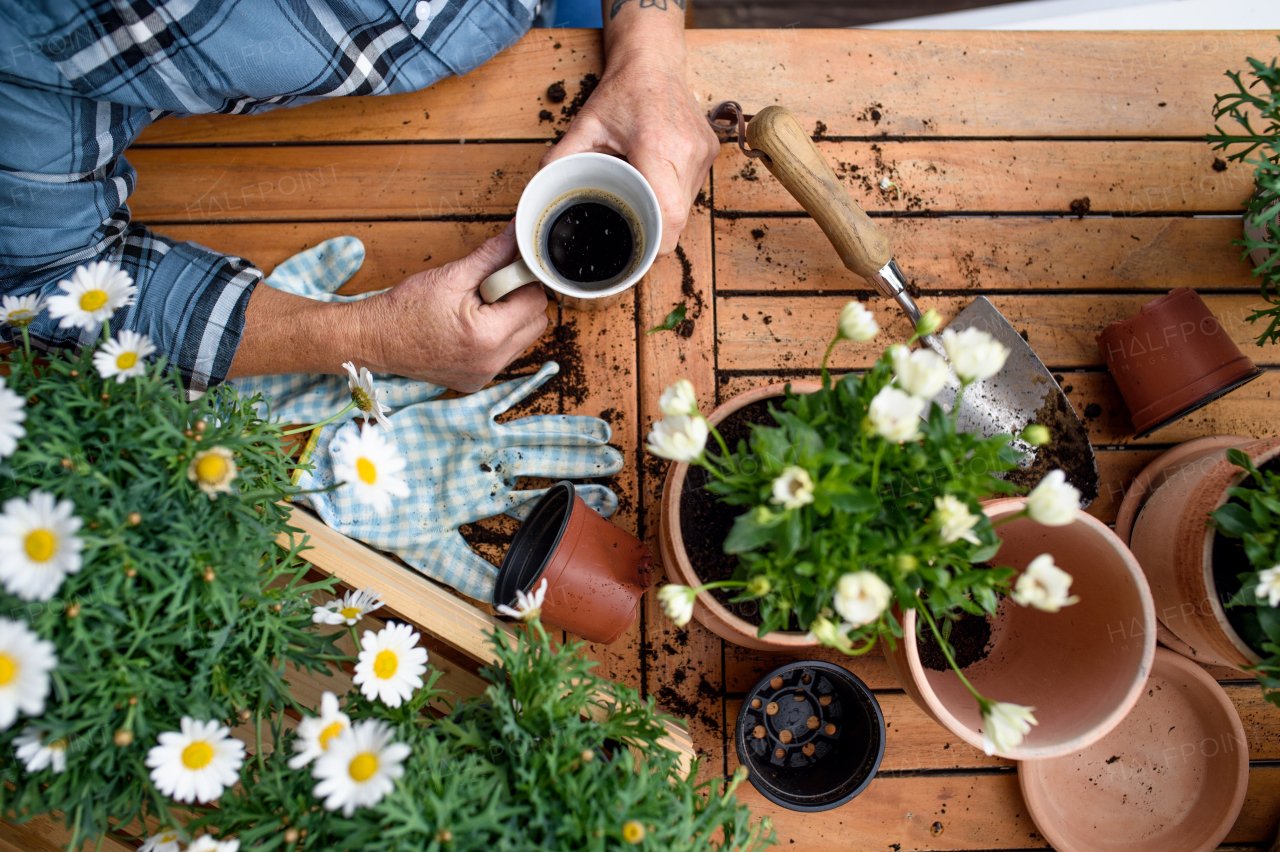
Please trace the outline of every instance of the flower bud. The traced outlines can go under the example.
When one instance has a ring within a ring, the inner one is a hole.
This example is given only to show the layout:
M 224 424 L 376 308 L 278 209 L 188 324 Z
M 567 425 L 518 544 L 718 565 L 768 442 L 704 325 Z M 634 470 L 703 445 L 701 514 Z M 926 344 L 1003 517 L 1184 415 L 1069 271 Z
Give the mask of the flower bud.
M 297 842 L 299 838 L 299 833 L 297 829 L 293 828 L 289 828 L 284 833 L 284 839 L 287 844 L 293 844 Z
M 918 567 L 918 560 L 913 556 L 909 554 L 899 554 L 896 558 L 896 566 L 899 571 L 903 573 L 909 573 L 915 571 Z
M 922 336 L 932 334 L 938 329 L 941 324 L 941 318 L 936 309 L 930 308 L 923 313 L 916 326 L 916 333 Z
M 754 597 L 762 597 L 768 594 L 771 590 L 771 584 L 768 578 L 764 576 L 757 576 L 748 581 L 746 589 L 749 594 Z
M 115 732 L 113 736 L 113 741 L 116 746 L 123 748 L 129 746 L 133 741 L 133 736 L 132 732 L 124 729 L 120 729 Z
M 142 521 L 142 517 L 141 513 L 134 511 L 127 516 L 128 523 L 132 526 L 136 526 L 140 525 Z
M 1024 429 L 1021 435 L 1022 439 L 1031 446 L 1037 447 L 1047 445 L 1051 440 L 1051 434 L 1047 427 L 1039 424 L 1032 424 Z

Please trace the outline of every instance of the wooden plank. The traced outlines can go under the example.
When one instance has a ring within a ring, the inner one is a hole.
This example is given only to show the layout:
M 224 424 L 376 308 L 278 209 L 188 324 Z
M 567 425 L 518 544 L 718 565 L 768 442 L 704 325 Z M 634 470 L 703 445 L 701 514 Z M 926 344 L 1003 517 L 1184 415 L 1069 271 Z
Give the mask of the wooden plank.
M 352 294 L 393 286 L 412 274 L 460 259 L 506 227 L 504 222 L 413 221 L 409 222 L 321 222 L 166 225 L 158 229 L 166 236 L 179 240 L 189 240 L 218 251 L 245 257 L 268 274 L 279 264 L 294 254 L 333 237 L 347 235 L 359 237 L 365 246 L 366 258 L 359 272 L 340 290 Z
M 794 111 L 803 125 L 836 136 L 1197 137 L 1213 129 L 1209 110 L 1215 93 L 1228 89 L 1223 70 L 1242 68 L 1244 56 L 1273 57 L 1275 40 L 1266 32 L 905 32 L 838 29 L 804 30 L 791 28 L 738 31 L 688 31 L 690 86 L 702 104 L 734 98 L 750 112 L 776 102 Z M 549 84 L 562 80 L 572 98 L 587 73 L 600 73 L 603 65 L 598 31 L 537 30 L 478 69 L 416 93 L 380 98 L 345 98 L 253 116 L 205 116 L 163 119 L 142 134 L 143 144 L 201 144 L 218 143 L 551 138 L 569 117 L 544 96 Z M 538 117 L 544 108 L 552 113 L 551 121 Z M 1045 80 L 1054 80 L 1053 91 L 1046 95 Z
M 1258 288 L 1250 266 L 1240 261 L 1241 250 L 1229 244 L 1242 235 L 1239 216 L 1184 218 L 1101 218 L 959 217 L 876 219 L 891 240 L 900 266 L 914 287 L 931 294 L 976 290 L 991 291 L 1051 288 L 1078 291 L 1118 290 L 1163 292 L 1184 285 L 1204 292 Z M 803 218 L 746 218 L 718 220 L 716 228 L 716 273 L 719 296 L 734 290 L 767 291 L 867 291 L 870 285 L 847 270 L 813 219 Z
M 793 295 L 725 296 L 716 298 L 720 369 L 751 371 L 789 369 L 817 371 L 847 297 L 821 296 L 797 298 Z M 1135 316 L 1152 295 L 1073 294 L 1048 296 L 1026 295 L 992 295 L 989 300 L 1024 337 L 1050 370 L 1105 366 L 1094 336 L 1110 323 Z M 1259 330 L 1245 319 L 1265 302 L 1256 294 L 1210 295 L 1204 299 L 1226 333 L 1260 365 L 1280 365 L 1280 347 L 1256 347 L 1253 340 Z M 830 368 L 838 370 L 865 369 L 874 364 L 887 345 L 910 337 L 911 326 L 897 306 L 877 298 L 867 301 L 884 331 L 867 344 L 841 343 L 833 353 Z M 922 309 L 935 308 L 947 322 L 972 302 L 972 297 L 923 296 L 916 301 Z M 1161 351 L 1153 348 L 1149 358 L 1162 359 Z M 1169 332 L 1176 341 L 1181 333 L 1175 326 Z
M 356 145 L 256 148 L 140 149 L 129 154 L 139 173 L 139 191 L 129 199 L 134 219 L 149 223 L 213 223 L 237 221 L 399 219 L 421 220 L 446 217 L 511 216 L 523 189 L 546 150 L 540 142 L 523 144 L 362 146 Z
M 1260 438 L 1280 434 L 1280 423 L 1275 416 L 1275 400 L 1280 398 L 1280 371 L 1268 370 L 1255 380 L 1145 438 L 1135 440 L 1128 410 L 1110 375 L 1104 372 L 1064 372 L 1055 374 L 1090 434 L 1094 447 L 1121 445 L 1137 447 L 1144 445 L 1170 445 L 1212 434 L 1242 434 Z M 812 378 L 814 374 L 798 371 L 759 375 L 738 374 L 722 377 L 718 384 L 722 400 L 759 385 L 796 378 Z M 1254 354 L 1258 350 L 1251 348 L 1247 353 Z
M 139 174 L 139 190 L 130 200 L 135 219 L 152 224 L 252 221 L 378 220 L 510 215 L 545 149 L 541 143 L 283 146 L 267 148 L 157 148 L 136 150 L 129 155 Z M 1070 212 L 1071 202 L 1089 196 L 1094 213 L 1238 213 L 1252 186 L 1252 171 L 1234 165 L 1223 172 L 1214 171 L 1212 153 L 1204 143 L 1178 142 L 1152 143 L 1093 141 L 968 141 L 824 143 L 820 146 L 857 200 L 873 211 Z M 731 147 L 723 150 L 716 166 L 717 211 L 799 211 L 799 207 L 781 185 Z M 903 189 L 902 201 L 877 186 L 883 175 L 893 178 Z
M 6 819 L 0 820 L 0 852 L 62 852 L 71 840 L 71 835 L 61 820 L 61 815 L 55 820 L 49 813 L 34 817 L 25 823 L 17 824 Z M 96 838 L 87 839 L 78 847 L 83 852 L 95 852 L 100 849 L 104 852 L 133 852 L 133 846 L 109 834 Z
M 679 378 L 688 377 L 699 391 L 701 405 L 708 411 L 714 402 L 714 309 L 712 297 L 712 220 L 706 205 L 696 205 L 676 252 L 657 262 L 640 284 L 637 307 L 637 327 L 639 334 L 639 436 L 645 434 L 652 422 L 662 418 L 657 402 L 663 389 Z M 687 721 L 699 756 L 704 758 L 700 774 L 704 778 L 723 772 L 722 641 L 695 620 L 682 630 L 668 620 L 652 594 L 645 603 L 646 687 L 661 709 Z M 659 504 L 667 465 L 641 448 L 637 448 L 637 464 L 642 470 L 645 539 L 655 555 L 655 566 L 661 563 L 658 535 Z M 677 330 L 649 334 L 678 303 L 687 306 L 687 319 Z
M 777 667 L 800 660 L 821 660 L 845 667 L 857 676 L 872 690 L 895 690 L 900 685 L 889 671 L 880 646 L 861 656 L 850 658 L 833 649 L 819 648 L 789 652 L 764 652 L 726 643 L 724 651 L 724 681 L 726 694 L 739 696 L 749 692 L 763 676 Z M 727 716 L 727 725 L 731 727 L 736 716 Z
M 821 142 L 818 146 L 854 199 L 872 212 L 964 211 L 1072 213 L 1072 203 L 1088 198 L 1090 211 L 1103 214 L 1238 213 L 1253 187 L 1252 168 L 1232 163 L 1223 171 L 1214 170 L 1215 155 L 1204 142 L 1040 141 L 967 140 L 892 142 Z M 715 164 L 717 211 L 800 211 L 800 207 L 781 184 L 735 149 L 725 146 Z M 878 188 L 887 177 L 902 191 Z
M 877 777 L 860 796 L 845 806 L 820 816 L 798 813 L 775 806 L 745 783 L 738 789 L 738 799 L 750 805 L 755 815 L 772 817 L 779 835 L 809 852 L 855 849 L 936 850 L 983 850 L 1040 848 L 1048 845 L 1033 823 L 1013 772 L 994 774 L 943 776 Z M 1229 844 L 1268 844 L 1274 839 L 1276 822 L 1280 817 L 1280 766 L 1252 766 L 1248 792 L 1243 811 L 1225 842 Z

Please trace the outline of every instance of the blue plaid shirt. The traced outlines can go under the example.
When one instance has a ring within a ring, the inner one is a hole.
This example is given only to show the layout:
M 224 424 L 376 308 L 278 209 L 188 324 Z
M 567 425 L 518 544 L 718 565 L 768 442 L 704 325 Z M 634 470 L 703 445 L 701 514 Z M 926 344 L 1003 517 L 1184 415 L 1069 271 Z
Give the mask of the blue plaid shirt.
M 451 74 L 464 75 L 518 39 L 529 27 L 536 0 L 92 0 L 0 1 L 0 295 L 53 294 L 75 266 L 96 259 L 120 264 L 139 287 L 137 304 L 118 313 L 111 326 L 146 333 L 179 372 L 189 391 L 201 391 L 225 378 L 242 335 L 247 300 L 263 274 L 247 260 L 160 236 L 131 220 L 127 199 L 136 187 L 136 173 L 122 153 L 146 126 L 163 116 L 208 113 L 250 114 L 336 96 L 393 94 L 422 89 Z M 33 343 L 45 350 L 91 344 L 97 330 L 58 329 L 45 313 L 30 328 Z

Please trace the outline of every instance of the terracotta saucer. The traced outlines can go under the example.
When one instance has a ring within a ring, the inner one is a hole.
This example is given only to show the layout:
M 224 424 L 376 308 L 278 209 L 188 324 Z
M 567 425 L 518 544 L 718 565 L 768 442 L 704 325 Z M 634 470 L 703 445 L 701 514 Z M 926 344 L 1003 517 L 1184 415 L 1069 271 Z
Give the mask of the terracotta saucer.
M 1145 693 L 1122 723 L 1097 743 L 1067 757 L 1019 763 L 1020 786 L 1036 826 L 1057 852 L 1199 852 L 1214 849 L 1227 836 L 1244 803 L 1249 771 L 1247 738 L 1237 712 L 1221 687 L 1195 663 L 1167 649 L 1158 649 Z

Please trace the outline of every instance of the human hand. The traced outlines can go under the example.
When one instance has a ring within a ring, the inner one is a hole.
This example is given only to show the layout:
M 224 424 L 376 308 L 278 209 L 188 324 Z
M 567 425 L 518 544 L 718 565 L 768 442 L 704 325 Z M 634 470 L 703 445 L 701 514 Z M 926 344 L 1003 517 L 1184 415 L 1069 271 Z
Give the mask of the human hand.
M 719 142 L 685 82 L 684 50 L 618 49 L 611 51 L 604 76 L 563 137 L 542 159 L 541 167 L 570 154 L 589 152 L 623 155 L 649 181 L 658 199 L 664 222 L 660 256 L 672 252 L 688 219 L 690 209 L 719 151 Z
M 525 285 L 494 304 L 485 304 L 479 294 L 479 285 L 487 276 L 515 260 L 517 250 L 513 224 L 466 257 L 440 267 L 411 275 L 394 287 L 360 303 L 359 332 L 364 339 L 365 363 L 371 370 L 419 379 L 463 392 L 478 391 L 536 340 L 547 326 L 547 298 L 539 284 Z

